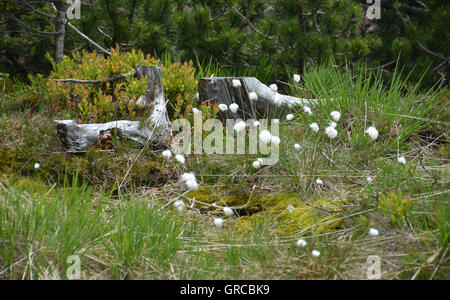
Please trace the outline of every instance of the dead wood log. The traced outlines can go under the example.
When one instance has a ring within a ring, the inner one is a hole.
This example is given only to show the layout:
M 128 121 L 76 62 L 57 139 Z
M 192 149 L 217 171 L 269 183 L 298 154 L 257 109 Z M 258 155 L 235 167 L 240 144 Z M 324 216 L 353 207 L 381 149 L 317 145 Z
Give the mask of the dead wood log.
M 297 106 L 312 106 L 318 101 L 314 99 L 303 99 L 285 95 L 275 92 L 269 87 L 253 77 L 212 77 L 208 78 L 200 78 L 198 87 L 199 93 L 199 98 L 201 102 L 224 104 L 228 105 L 235 103 L 239 105 L 239 109 L 235 114 L 229 110 L 226 112 L 221 112 L 221 116 L 226 118 L 229 117 L 236 119 L 240 118 L 245 119 L 251 118 L 255 119 L 264 118 L 268 116 L 277 116 L 290 110 Z M 251 93 L 255 93 L 258 100 L 252 100 Z
M 161 146 L 166 145 L 170 135 L 170 121 L 168 117 L 161 78 L 162 74 L 162 69 L 156 66 L 137 66 L 135 69 L 136 77 L 141 78 L 147 75 L 148 89 L 145 95 L 140 98 L 140 104 L 149 108 L 151 112 L 150 117 L 144 122 L 123 120 L 100 124 L 78 124 L 73 120 L 58 120 L 54 122 L 57 132 L 59 135 L 62 143 L 67 152 L 81 152 L 86 151 L 88 147 L 97 144 L 100 136 L 103 132 L 115 129 L 119 131 L 120 135 L 142 144 L 150 144 L 153 146 Z

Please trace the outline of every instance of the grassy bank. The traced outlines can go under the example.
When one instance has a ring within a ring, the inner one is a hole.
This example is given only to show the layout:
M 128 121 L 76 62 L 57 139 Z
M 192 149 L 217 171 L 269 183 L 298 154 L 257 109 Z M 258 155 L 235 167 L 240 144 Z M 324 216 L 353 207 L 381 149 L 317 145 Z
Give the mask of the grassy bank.
M 93 147 L 85 154 L 64 154 L 52 124 L 54 118 L 36 98 L 38 92 L 23 84 L 2 93 L 0 112 L 0 279 L 70 279 L 73 262 L 69 257 L 78 255 L 82 279 L 367 279 L 367 258 L 374 254 L 381 258 L 381 277 L 385 279 L 449 279 L 450 200 L 448 129 L 448 90 L 426 91 L 394 75 L 388 83 L 369 71 L 338 70 L 326 65 L 309 71 L 299 84 L 293 82 L 282 87 L 293 96 L 322 98 L 310 117 L 298 108 L 292 121 L 280 120 L 280 156 L 277 165 L 253 169 L 252 164 L 258 155 L 191 155 L 184 166 L 165 159 L 156 151 L 125 141 L 116 141 L 108 148 Z M 337 125 L 338 138 L 330 139 L 324 133 L 332 111 L 342 112 Z M 195 172 L 200 189 L 190 193 L 179 178 L 184 172 Z M 209 76 L 216 69 L 209 65 L 199 68 L 197 76 Z M 376 126 L 380 136 L 374 141 L 364 131 L 370 126 Z M 232 207 L 236 215 L 225 218 L 221 209 L 224 205 Z M 226 220 L 223 228 L 214 227 L 213 218 L 221 216 Z M 187 206 L 180 213 L 172 204 L 182 199 Z M 304 248 L 296 247 L 296 241 L 301 238 L 309 244 Z M 381 234 L 375 237 L 367 234 L 370 228 L 377 228 Z M 308 125 L 317 122 L 320 130 L 315 134 Z M 320 251 L 320 257 L 311 256 L 312 249 Z M 406 165 L 398 162 L 399 156 L 405 157 Z

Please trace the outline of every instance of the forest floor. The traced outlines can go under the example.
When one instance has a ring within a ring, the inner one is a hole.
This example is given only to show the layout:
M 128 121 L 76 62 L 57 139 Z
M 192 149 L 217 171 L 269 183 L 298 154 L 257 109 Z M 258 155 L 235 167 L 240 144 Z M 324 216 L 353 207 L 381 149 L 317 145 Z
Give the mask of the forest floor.
M 339 138 L 331 140 L 323 133 L 331 108 L 325 104 L 313 109 L 315 120 L 298 110 L 292 122 L 280 117 L 280 148 L 278 164 L 255 169 L 252 165 L 258 155 L 187 155 L 184 166 L 163 157 L 160 151 L 126 141 L 115 141 L 107 148 L 93 147 L 85 153 L 69 154 L 64 152 L 53 125 L 54 118 L 38 107 L 16 103 L 28 95 L 26 89 L 1 95 L 0 102 L 0 279 L 342 279 L 369 279 L 378 274 L 380 279 L 450 279 L 449 249 L 450 227 L 449 134 L 448 90 L 442 90 L 433 95 L 417 93 L 418 98 L 434 101 L 432 108 L 419 118 L 408 112 L 417 100 L 399 97 L 391 107 L 382 100 L 397 96 L 390 91 L 381 93 L 368 105 L 381 107 L 377 125 L 380 135 L 377 140 L 372 140 L 364 132 L 369 108 L 366 101 L 340 103 Z M 194 172 L 199 184 L 199 190 L 188 191 L 180 178 L 184 172 Z M 314 134 L 308 125 L 316 120 L 322 129 Z M 213 221 L 220 216 L 225 220 L 223 227 L 216 227 Z M 232 207 L 234 215 L 225 217 L 222 207 Z M 185 205 L 180 211 L 173 204 L 181 199 Z M 308 242 L 304 248 L 295 245 L 300 238 Z M 406 164 L 399 162 L 398 157 L 405 157 Z M 311 254 L 313 250 L 321 252 L 318 257 Z M 371 228 L 380 234 L 368 234 Z

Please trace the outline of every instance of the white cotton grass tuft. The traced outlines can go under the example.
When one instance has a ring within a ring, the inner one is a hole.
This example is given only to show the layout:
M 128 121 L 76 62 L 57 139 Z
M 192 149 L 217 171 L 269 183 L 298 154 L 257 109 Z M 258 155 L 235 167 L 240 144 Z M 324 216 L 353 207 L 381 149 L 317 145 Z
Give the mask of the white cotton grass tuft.
M 177 154 L 175 157 L 176 161 L 181 164 L 185 164 L 186 161 L 185 158 L 182 154 Z
M 323 181 L 319 178 L 320 179 L 316 179 L 316 181 L 315 181 L 317 185 L 323 185 Z
M 195 174 L 191 172 L 192 173 L 186 173 L 182 174 L 181 179 L 185 182 L 189 181 L 190 180 L 196 180 Z
M 218 107 L 221 112 L 226 112 L 228 110 L 228 106 L 225 104 L 219 104 Z
M 288 211 L 291 213 L 293 213 L 294 207 L 293 205 L 288 205 L 287 210 Z
M 263 159 L 261 158 L 257 158 L 257 161 L 261 163 L 259 164 L 263 164 Z
M 279 124 L 280 122 L 280 120 L 278 119 L 272 119 L 272 124 Z
M 225 215 L 229 217 L 230 217 L 234 215 L 234 213 L 233 209 L 232 209 L 229 207 L 223 207 L 223 209 L 222 209 Z
M 310 107 L 308 106 L 303 106 L 303 111 L 310 116 L 312 115 L 312 111 Z
M 336 122 L 330 121 L 329 124 L 330 127 L 336 128 L 337 127 L 337 123 Z
M 236 113 L 239 109 L 239 105 L 235 103 L 233 103 L 229 105 L 229 108 L 232 113 Z
M 198 189 L 199 187 L 199 186 L 196 180 L 189 180 L 185 182 L 186 185 L 189 190 L 193 191 Z
M 274 92 L 277 92 L 278 90 L 278 86 L 276 84 L 272 84 L 268 87 Z
M 185 183 L 185 184 L 189 190 L 197 190 L 199 186 L 196 179 L 195 174 L 191 172 L 192 173 L 186 173 L 182 174 L 181 178 Z
M 288 121 L 292 121 L 294 119 L 294 115 L 293 114 L 290 114 L 286 115 L 286 120 Z
M 339 121 L 341 117 L 341 113 L 338 111 L 332 111 L 334 112 L 330 112 L 332 113 L 330 114 L 334 121 L 338 122 Z
M 294 148 L 297 150 L 300 150 L 301 149 L 301 145 L 299 144 L 294 144 Z
M 224 220 L 221 218 L 215 218 L 214 221 L 213 220 L 215 226 L 219 228 L 223 227 L 224 223 Z
M 401 156 L 397 158 L 398 162 L 399 163 L 403 165 L 406 165 L 406 158 L 404 156 Z
M 233 79 L 232 81 L 233 87 L 237 88 L 241 87 L 241 81 L 237 79 Z
M 185 206 L 185 205 L 184 201 L 180 200 L 178 200 L 174 202 L 174 207 L 180 212 L 182 212 Z
M 249 99 L 252 101 L 257 101 L 258 99 L 258 97 L 256 93 L 254 92 L 250 92 L 249 95 Z
M 368 232 L 369 235 L 375 237 L 379 236 L 379 232 L 378 230 L 374 228 L 370 228 Z
M 313 250 L 311 254 L 312 254 L 312 256 L 316 258 L 320 257 L 320 253 L 321 255 L 320 251 L 316 250 Z
M 294 74 L 293 76 L 293 80 L 298 83 L 300 82 L 301 78 L 302 77 L 298 74 Z
M 275 145 L 279 145 L 281 141 L 279 137 L 273 136 L 271 138 L 271 144 Z
M 336 138 L 338 134 L 337 130 L 333 127 L 331 126 L 329 126 L 325 128 L 325 132 L 327 136 L 331 139 L 332 139 Z
M 254 161 L 252 164 L 253 168 L 258 169 L 261 167 L 261 162 L 257 160 L 258 161 Z
M 202 114 L 202 112 L 196 108 L 192 108 L 193 113 L 196 114 Z
M 297 239 L 296 245 L 297 247 L 302 248 L 306 247 L 307 246 L 307 242 L 303 239 L 299 239 L 298 241 Z
M 244 131 L 246 127 L 246 123 L 244 121 L 240 121 L 236 123 L 233 128 L 234 128 L 235 131 L 239 133 L 240 132 Z
M 376 140 L 378 138 L 379 134 L 378 130 L 373 126 L 371 126 L 365 130 L 365 134 L 366 132 L 370 137 L 372 140 Z
M 35 170 L 40 169 L 41 165 L 41 164 L 37 162 L 37 163 L 34 164 L 34 169 L 37 169 Z
M 270 132 L 266 130 L 265 130 L 261 131 L 261 132 L 259 136 L 259 139 L 262 143 L 267 144 L 269 144 L 271 142 L 272 136 Z
M 370 184 L 372 184 L 373 180 L 373 178 L 369 176 L 368 178 L 367 176 L 367 182 Z
M 253 124 L 254 127 L 256 127 L 260 126 L 260 122 L 258 121 L 254 121 Z
M 166 158 L 166 159 L 170 159 L 172 157 L 172 153 L 171 151 L 167 149 L 168 150 L 166 150 L 162 152 L 162 156 Z
M 309 126 L 313 132 L 317 133 L 319 131 L 319 127 L 317 123 L 313 122 L 315 123 L 310 124 L 310 126 Z

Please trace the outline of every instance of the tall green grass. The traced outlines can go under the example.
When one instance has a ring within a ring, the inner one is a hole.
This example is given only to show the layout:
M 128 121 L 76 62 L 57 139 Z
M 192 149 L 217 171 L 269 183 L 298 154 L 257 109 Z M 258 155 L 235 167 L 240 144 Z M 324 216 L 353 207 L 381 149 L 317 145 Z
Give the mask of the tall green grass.
M 421 81 L 411 84 L 408 80 L 409 76 L 401 76 L 401 70 L 396 69 L 388 81 L 384 80 L 381 72 L 370 71 L 367 67 L 363 66 L 354 69 L 346 68 L 338 68 L 331 64 L 321 65 L 306 71 L 302 85 L 292 87 L 291 92 L 295 94 L 300 90 L 306 90 L 313 94 L 320 101 L 314 107 L 314 114 L 310 117 L 299 112 L 299 116 L 304 120 L 306 125 L 312 122 L 318 122 L 322 132 L 331 118 L 330 113 L 335 110 L 339 111 L 343 114 L 338 125 L 339 140 L 344 143 L 351 143 L 354 149 L 376 153 L 395 153 L 408 150 L 415 141 L 414 139 L 417 135 L 434 121 L 432 112 L 434 108 L 442 106 L 441 100 L 437 97 L 437 93 L 433 88 L 425 91 L 420 91 Z M 380 134 L 378 139 L 374 143 L 364 131 L 370 126 L 375 126 Z

